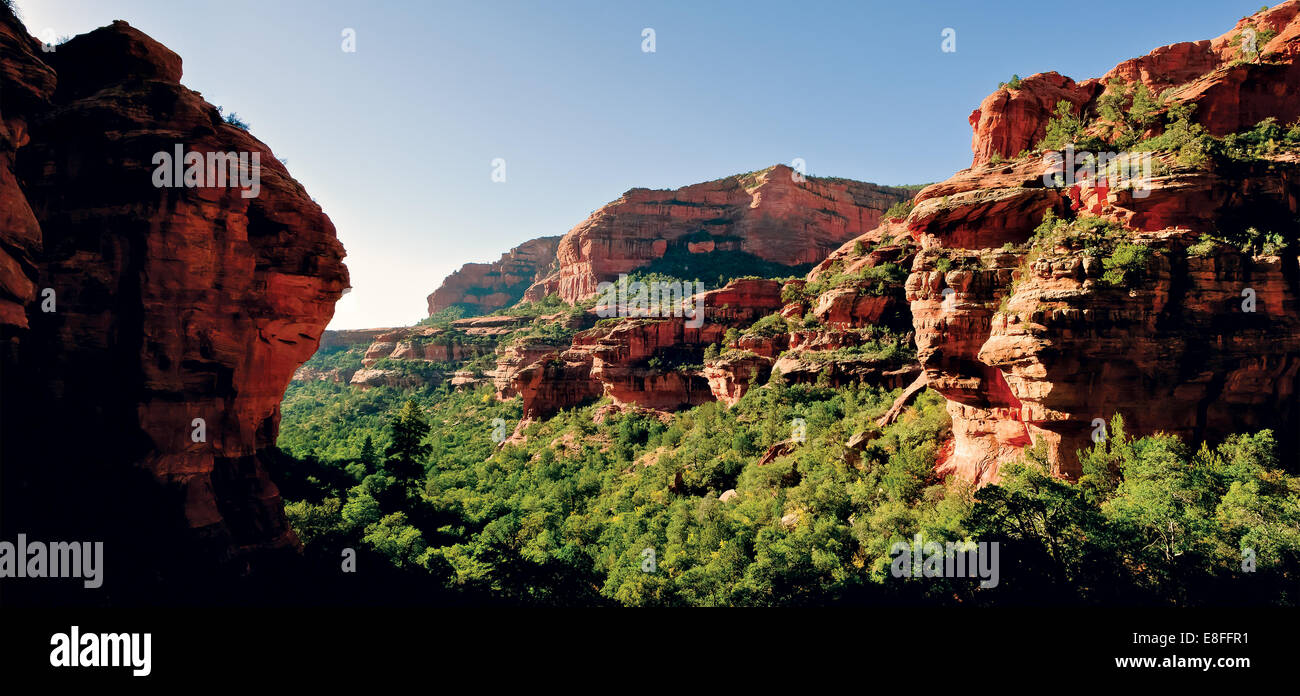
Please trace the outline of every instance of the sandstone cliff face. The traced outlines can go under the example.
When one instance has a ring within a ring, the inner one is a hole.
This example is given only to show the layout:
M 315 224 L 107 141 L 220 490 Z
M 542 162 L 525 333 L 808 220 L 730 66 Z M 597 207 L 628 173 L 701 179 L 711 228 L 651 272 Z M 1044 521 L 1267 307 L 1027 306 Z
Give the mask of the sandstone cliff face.
M 786 303 L 780 281 L 740 278 L 721 289 L 703 293 L 704 321 L 697 327 L 685 317 L 625 318 L 580 333 L 568 344 L 531 341 L 513 344 L 500 351 L 495 379 L 499 398 L 522 395 L 525 419 L 542 418 L 602 396 L 610 397 L 613 408 L 672 411 L 715 400 L 734 405 L 753 384 L 764 385 L 777 369 L 787 380 L 836 386 L 862 382 L 893 388 L 913 383 L 921 368 L 910 358 L 911 331 L 894 335 L 892 328 L 911 325 L 901 280 L 878 281 L 889 286 L 881 295 L 871 294 L 855 273 L 887 262 L 910 261 L 913 245 L 904 233 L 897 243 L 883 240 L 878 229 L 862 238 L 873 243 L 873 249 L 858 256 L 848 244 L 810 274 L 811 281 L 830 273 L 838 284 L 800 302 Z M 789 324 L 778 314 L 793 303 L 800 318 L 808 307 L 826 307 L 816 328 L 801 329 Z M 714 344 L 725 352 L 707 359 L 704 350 Z M 755 330 L 754 326 L 759 319 L 780 321 Z M 804 288 L 804 280 L 790 282 L 791 286 Z M 743 330 L 732 339 L 728 330 Z M 848 295 L 849 301 L 831 300 Z M 902 226 L 889 228 L 902 234 Z
M 322 333 L 319 346 L 321 351 L 339 348 L 344 348 L 373 343 L 377 336 L 395 331 L 401 327 L 389 327 L 385 328 L 379 328 L 348 330 L 327 330 Z
M 1294 243 L 1279 253 L 1245 252 L 1224 244 L 1207 244 L 1208 237 L 1255 227 L 1296 240 L 1300 205 L 1300 156 L 1278 153 L 1255 163 L 1212 161 L 1192 168 L 1166 153 L 1158 158 L 1147 197 L 1086 181 L 1069 189 L 1042 186 L 1043 159 L 1032 156 L 998 165 L 983 163 L 921 191 L 905 224 L 920 247 L 907 282 L 919 359 L 929 386 L 948 399 L 954 439 L 938 468 L 981 483 L 998 480 L 998 465 L 1022 456 L 1028 447 L 1042 445 L 1059 473 L 1072 477 L 1080 473 L 1077 450 L 1090 446 L 1099 424 L 1120 413 L 1134 433 L 1172 432 L 1194 442 L 1267 427 L 1278 430 L 1289 452 L 1295 448 L 1300 324 L 1296 311 L 1300 280 Z M 1276 96 L 1295 93 L 1300 81 L 1278 56 L 1294 56 L 1298 3 L 1290 2 L 1250 19 L 1216 41 L 1171 46 L 1117 67 L 1112 73 L 1162 88 L 1192 80 L 1169 99 L 1195 101 L 1210 132 L 1239 131 L 1266 117 L 1295 119 L 1295 101 L 1282 105 Z M 1002 126 L 975 123 L 975 160 L 1016 152 L 1041 135 L 1047 117 L 1026 112 Z M 1261 23 L 1283 29 L 1262 51 L 1274 64 L 1224 64 L 1239 30 Z M 1109 239 L 1069 233 L 1035 239 L 1033 230 L 1047 213 L 1107 224 Z M 1116 244 L 1128 244 L 1136 260 L 1121 282 L 1105 276 Z M 1044 94 L 1044 76 L 1035 76 L 1017 99 Z
M 193 550 L 198 560 L 227 559 L 236 570 L 261 551 L 295 546 L 275 486 L 266 474 L 262 456 L 275 442 L 282 394 L 295 368 L 312 354 L 349 279 L 332 223 L 261 141 L 228 124 L 198 94 L 180 85 L 181 59 L 123 21 L 76 38 L 43 54 L 7 10 L 0 8 L 0 41 L 3 45 L 4 137 L 0 139 L 0 213 L 3 217 L 3 320 L 9 347 L 5 355 L 6 520 L 69 533 L 76 539 L 111 537 L 118 545 L 121 574 L 165 567 L 176 548 Z M 229 187 L 160 188 L 153 185 L 154 153 L 171 152 L 178 142 L 188 151 L 260 153 L 260 194 L 250 198 Z M 52 289 L 56 305 L 48 313 L 32 297 L 32 287 Z M 177 545 L 155 545 L 159 537 L 168 537 Z
M 1233 29 L 1212 40 L 1178 43 L 1156 49 L 1148 55 L 1122 62 L 1104 76 L 1079 82 L 1052 72 L 1025 77 L 1018 89 L 1002 88 L 987 97 L 971 115 L 973 166 L 998 158 L 1012 158 L 1024 150 L 1033 150 L 1046 133 L 1047 122 L 1060 101 L 1070 102 L 1077 113 L 1097 110 L 1097 100 L 1112 79 L 1145 84 L 1155 96 L 1168 91 L 1173 100 L 1198 105 L 1193 118 L 1215 136 L 1246 130 L 1269 116 L 1288 123 L 1300 116 L 1300 103 L 1293 86 L 1300 83 L 1300 32 L 1300 2 L 1291 0 L 1240 20 Z M 1243 33 L 1250 29 L 1261 40 L 1276 32 L 1272 39 L 1257 42 L 1257 53 L 1247 56 L 1242 53 Z
M 912 196 L 913 191 L 846 180 L 805 177 L 798 182 L 792 169 L 780 165 L 757 172 L 671 190 L 632 189 L 588 218 L 561 238 L 557 252 L 559 270 L 529 288 L 524 298 L 535 301 L 553 293 L 572 303 L 595 296 L 598 284 L 643 267 L 674 249 L 691 255 L 719 251 L 742 251 L 771 262 L 792 266 L 818 262 L 844 242 L 875 228 L 887 208 Z
M 704 319 L 698 324 L 686 316 L 623 318 L 579 333 L 568 346 L 535 342 L 512 345 L 504 350 L 496 371 L 499 398 L 522 395 L 525 419 L 542 418 L 606 394 L 618 407 L 637 405 L 648 409 L 672 410 L 713 400 L 708 379 L 701 370 L 704 348 L 719 341 L 728 328 L 744 326 L 781 307 L 780 282 L 769 280 L 743 279 L 730 282 L 725 288 L 703 293 Z
M 470 340 L 468 335 L 433 327 L 412 327 L 396 329 L 377 335 L 367 349 L 362 363 L 369 367 L 382 358 L 448 363 L 462 361 L 493 352 L 493 344 L 482 341 L 475 342 Z
M 561 236 L 551 236 L 530 240 L 510 250 L 494 263 L 467 263 L 445 279 L 437 290 L 428 296 L 428 310 L 430 315 L 454 305 L 464 305 L 471 314 L 486 314 L 518 302 L 529 287 L 552 272 L 556 265 L 556 252 Z
M 9 14 L 7 9 L 0 9 L 0 90 L 0 171 L 0 329 L 26 329 L 28 325 L 26 314 L 28 304 L 35 298 L 37 273 L 35 262 L 41 244 L 41 229 L 15 177 L 14 167 L 17 150 L 29 142 L 31 120 L 45 111 L 54 92 L 55 76 L 53 69 L 42 61 L 39 45 Z

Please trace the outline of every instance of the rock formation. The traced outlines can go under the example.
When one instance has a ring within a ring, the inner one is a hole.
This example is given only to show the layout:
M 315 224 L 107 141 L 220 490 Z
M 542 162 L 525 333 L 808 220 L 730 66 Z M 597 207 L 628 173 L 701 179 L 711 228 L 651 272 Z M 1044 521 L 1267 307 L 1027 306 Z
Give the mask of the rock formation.
M 610 318 L 607 324 L 578 333 L 569 346 L 523 343 L 505 348 L 497 369 L 498 397 L 505 398 L 516 393 L 523 397 L 525 419 L 545 417 L 603 395 L 610 395 L 615 405 L 636 405 L 649 409 L 671 410 L 712 400 L 709 383 L 702 370 L 704 348 L 719 341 L 728 328 L 747 325 L 781 306 L 779 281 L 744 278 L 703 294 L 704 317 L 697 321 L 686 316 Z
M 437 290 L 428 296 L 428 310 L 430 315 L 456 305 L 462 306 L 471 314 L 486 314 L 512 305 L 519 301 L 530 286 L 550 274 L 556 267 L 556 249 L 562 237 L 550 236 L 527 241 L 504 254 L 498 261 L 491 263 L 467 263 L 445 279 Z
M 1050 73 L 1025 79 L 1018 90 L 999 90 L 972 117 L 975 166 L 921 192 L 905 224 L 920 246 L 907 285 L 920 361 L 929 386 L 948 399 L 954 439 L 939 468 L 981 483 L 998 480 L 998 466 L 1039 444 L 1062 476 L 1080 474 L 1076 451 L 1089 446 L 1116 413 L 1133 433 L 1171 432 L 1194 442 L 1267 427 L 1275 428 L 1288 452 L 1295 452 L 1300 361 L 1300 281 L 1295 242 L 1300 226 L 1300 155 L 1282 152 L 1243 162 L 1216 158 L 1190 165 L 1171 153 L 1159 154 L 1144 196 L 1131 186 L 1085 180 L 1070 188 L 1044 187 L 1042 157 L 1033 155 L 994 165 L 989 160 L 1031 149 L 1046 130 L 1048 102 L 1065 98 L 1090 113 L 1110 77 L 1139 81 L 1163 92 L 1164 105 L 1196 104 L 1195 118 L 1213 135 L 1245 130 L 1268 116 L 1287 123 L 1300 116 L 1296 62 L 1300 49 L 1300 3 L 1293 0 L 1240 21 L 1234 30 L 1214 40 L 1169 46 L 1118 66 L 1104 78 L 1077 84 Z M 1213 235 L 1240 236 L 1252 228 L 1277 233 L 1291 242 L 1272 249 L 1235 247 L 1214 241 Z M 1240 34 L 1249 27 L 1278 32 L 1261 46 L 1258 60 L 1239 60 Z M 1048 211 L 1063 219 L 1054 228 L 1038 228 Z
M 223 120 L 216 108 L 180 84 L 181 58 L 120 20 L 43 52 L 6 7 L 0 7 L 0 285 L 0 329 L 3 333 L 4 529 L 52 538 L 105 540 L 111 591 L 143 592 L 163 569 L 190 572 L 216 565 L 241 573 L 255 556 L 297 545 L 262 457 L 275 444 L 281 396 L 296 367 L 313 354 L 336 301 L 349 284 L 341 247 L 328 218 L 262 142 Z M 185 152 L 259 154 L 259 193 L 228 186 L 160 187 L 155 184 L 155 153 L 172 153 L 179 144 Z
M 668 254 L 689 255 L 739 251 L 762 260 L 788 266 L 817 263 L 841 244 L 874 228 L 889 207 L 912 197 L 913 191 L 847 180 L 803 177 L 782 164 L 764 170 L 671 190 L 632 189 L 565 234 L 558 246 L 558 270 L 529 288 L 524 298 L 536 300 L 552 293 L 571 303 L 595 296 L 599 282 L 615 280 L 619 274 L 641 269 Z
M 1193 118 L 1215 136 L 1246 130 L 1269 116 L 1288 123 L 1300 116 L 1300 99 L 1296 99 L 1295 86 L 1300 83 L 1300 26 L 1295 21 L 1300 4 L 1288 1 L 1240 20 L 1233 29 L 1214 39 L 1163 46 L 1142 57 L 1124 61 L 1102 77 L 1079 82 L 1052 72 L 1027 77 L 1016 87 L 1003 87 L 987 97 L 971 115 L 973 167 L 993 160 L 1013 158 L 1025 150 L 1033 151 L 1046 132 L 1047 124 L 1060 101 L 1070 102 L 1076 113 L 1096 110 L 1098 99 L 1112 79 L 1144 84 L 1154 95 L 1168 94 L 1172 100 L 1197 105 Z M 1252 35 L 1253 31 L 1255 52 L 1249 52 Z

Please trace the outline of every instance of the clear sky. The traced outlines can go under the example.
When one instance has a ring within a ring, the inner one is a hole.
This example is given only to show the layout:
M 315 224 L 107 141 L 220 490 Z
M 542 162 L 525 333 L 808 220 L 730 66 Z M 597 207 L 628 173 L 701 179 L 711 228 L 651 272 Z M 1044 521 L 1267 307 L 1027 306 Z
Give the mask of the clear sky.
M 968 115 L 1002 81 L 1051 69 L 1084 80 L 1162 44 L 1215 37 L 1261 6 L 1262 0 L 1093 0 L 1081 4 L 1032 0 L 940 0 L 829 2 L 810 0 L 513 1 L 155 0 L 16 0 L 32 34 L 75 35 L 123 18 L 184 58 L 184 84 L 247 121 L 330 215 L 348 252 L 354 290 L 339 302 L 331 329 L 410 324 L 425 316 L 425 296 L 465 261 L 489 261 L 529 238 L 563 233 L 630 187 L 671 188 L 803 158 L 809 174 L 896 184 L 940 181 L 970 163 Z M 956 30 L 956 53 L 941 52 L 944 28 Z M 495 158 L 506 160 L 504 184 L 491 181 Z M 356 30 L 356 52 L 342 51 L 345 28 Z M 642 52 L 644 28 L 655 30 L 655 53 Z

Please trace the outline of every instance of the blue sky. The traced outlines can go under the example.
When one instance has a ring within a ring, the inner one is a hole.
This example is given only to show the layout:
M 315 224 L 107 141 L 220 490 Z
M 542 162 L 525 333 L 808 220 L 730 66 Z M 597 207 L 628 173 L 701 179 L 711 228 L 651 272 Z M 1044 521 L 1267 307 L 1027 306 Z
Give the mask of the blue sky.
M 185 85 L 246 120 L 331 216 L 347 249 L 354 290 L 339 302 L 331 329 L 411 324 L 425 315 L 425 296 L 463 262 L 488 261 L 529 238 L 562 233 L 631 187 L 671 188 L 803 158 L 810 174 L 896 184 L 940 181 L 970 163 L 968 115 L 1001 80 L 1051 70 L 1084 80 L 1162 44 L 1215 37 L 1264 4 L 1259 0 L 1094 0 L 1090 2 L 915 0 L 911 2 L 595 1 L 506 2 L 230 0 L 17 0 L 30 32 L 73 36 L 122 18 L 183 56 Z M 957 52 L 941 52 L 942 30 L 956 30 Z M 491 181 L 493 159 L 506 159 L 506 182 Z M 656 52 L 642 52 L 642 29 L 655 29 Z M 341 50 L 345 27 L 356 30 L 356 52 Z

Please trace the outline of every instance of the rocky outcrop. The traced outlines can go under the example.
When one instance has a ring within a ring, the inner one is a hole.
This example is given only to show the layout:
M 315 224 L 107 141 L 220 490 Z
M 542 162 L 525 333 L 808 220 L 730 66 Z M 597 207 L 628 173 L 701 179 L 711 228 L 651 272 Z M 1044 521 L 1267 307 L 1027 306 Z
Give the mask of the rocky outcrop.
M 705 315 L 697 321 L 685 316 L 621 318 L 579 333 L 564 350 L 545 350 L 552 346 L 541 344 L 522 344 L 505 349 L 496 371 L 499 397 L 522 395 L 525 418 L 540 418 L 604 395 L 611 397 L 616 406 L 637 406 L 650 409 L 673 410 L 713 399 L 702 365 L 704 348 L 719 341 L 728 328 L 748 325 L 782 306 L 779 281 L 741 278 L 721 289 L 705 292 L 700 302 Z
M 349 383 L 357 370 L 353 368 L 339 368 L 319 369 L 307 364 L 296 369 L 290 381 L 308 382 L 323 381 L 338 383 Z
M 1214 163 L 1192 170 L 1165 155 L 1160 164 L 1170 172 L 1151 181 L 1149 197 L 1079 187 L 1073 192 L 1033 188 L 1031 169 L 1019 163 L 1006 167 L 978 167 L 921 193 L 908 223 L 922 245 L 907 283 L 919 358 L 929 386 L 948 399 L 954 440 L 939 469 L 981 483 L 998 480 L 998 466 L 1040 443 L 1061 475 L 1078 476 L 1077 450 L 1089 446 L 1098 428 L 1120 413 L 1134 433 L 1171 432 L 1195 442 L 1271 426 L 1280 433 L 1295 433 L 1297 373 L 1300 368 L 1300 322 L 1296 315 L 1298 264 L 1293 250 L 1283 256 L 1249 254 L 1225 245 L 1205 245 L 1203 234 L 1227 234 L 1253 225 L 1295 239 L 1300 197 L 1300 157 L 1280 155 L 1255 165 Z M 1104 236 L 1090 236 L 1071 227 L 1036 239 L 1029 230 L 1046 210 L 1108 224 Z M 1105 276 L 1119 244 L 1128 245 L 1133 261 L 1119 279 Z M 962 225 L 934 225 L 934 208 L 950 219 L 963 219 Z
M 470 336 L 502 336 L 510 333 L 516 329 L 534 321 L 526 317 L 520 317 L 505 315 L 494 315 L 492 316 L 482 316 L 459 319 L 451 322 L 451 327 Z M 561 321 L 560 315 L 538 317 L 537 321 L 550 322 Z
M 438 289 L 428 296 L 428 309 L 430 316 L 449 307 L 461 305 L 471 314 L 485 314 L 516 304 L 529 287 L 553 271 L 556 265 L 556 252 L 561 236 L 550 236 L 527 241 L 504 254 L 498 261 L 490 263 L 467 263 L 444 280 Z
M 520 340 L 498 346 L 496 368 L 493 373 L 493 382 L 498 398 L 503 399 L 512 398 L 519 393 L 515 386 L 516 379 L 523 370 L 535 365 L 544 358 L 554 358 L 569 347 L 569 342 L 531 340 Z M 527 378 L 520 378 L 522 382 L 533 383 L 538 374 L 534 373 Z
M 180 84 L 181 58 L 123 21 L 78 37 L 43 53 L 6 8 L 0 7 L 0 75 L 3 98 L 0 143 L 0 325 L 4 332 L 4 528 L 61 539 L 103 539 L 113 555 L 107 576 L 120 591 L 146 587 L 161 573 L 220 567 L 242 572 L 254 557 L 297 544 L 264 461 L 275 442 L 283 392 L 297 366 L 312 355 L 349 279 L 332 223 L 265 145 L 245 131 L 225 123 L 214 106 Z M 187 152 L 258 153 L 259 193 L 226 186 L 160 187 L 154 184 L 155 153 L 172 153 L 178 144 Z M 44 307 L 33 288 L 49 289 Z
M 748 351 L 738 350 L 726 354 L 715 360 L 705 364 L 702 374 L 708 383 L 711 394 L 717 400 L 731 406 L 735 405 L 744 395 L 752 384 L 765 384 L 771 375 L 774 360 L 770 357 L 762 356 Z
M 399 327 L 389 327 L 387 328 L 379 328 L 348 330 L 327 330 L 323 332 L 320 341 L 320 350 L 325 351 L 340 348 L 350 348 L 355 346 L 371 344 L 380 335 L 397 331 Z
M 972 167 L 999 158 L 1012 158 L 1024 150 L 1033 150 L 1046 133 L 1047 122 L 1055 114 L 1058 102 L 1067 101 L 1077 110 L 1087 105 L 1101 92 L 1102 84 L 1096 79 L 1080 84 L 1055 72 L 1035 74 L 1022 80 L 1018 87 L 1004 87 L 985 98 L 978 108 L 970 114 L 969 121 L 973 129 L 972 148 L 974 155 Z
M 734 405 L 753 383 L 763 384 L 770 375 L 779 374 L 785 381 L 841 386 L 853 383 L 868 383 L 891 389 L 906 385 L 920 372 L 911 355 L 911 320 L 903 285 L 905 273 L 900 266 L 910 263 L 916 247 L 903 224 L 886 220 L 881 226 L 839 247 L 803 279 L 787 282 L 782 294 L 789 301 L 779 310 L 784 322 L 770 323 L 774 316 L 751 328 L 725 346 L 726 352 L 705 364 L 705 374 L 717 399 Z M 804 315 L 813 323 L 805 325 Z
M 1030 76 L 1014 87 L 1003 87 L 987 97 L 971 115 L 973 167 L 997 159 L 1012 159 L 1025 150 L 1033 151 L 1046 133 L 1047 123 L 1061 100 L 1071 103 L 1075 113 L 1097 113 L 1097 101 L 1111 80 L 1145 84 L 1152 95 L 1167 94 L 1171 100 L 1197 105 L 1193 118 L 1215 136 L 1247 130 L 1269 116 L 1288 123 L 1300 117 L 1300 102 L 1290 87 L 1300 83 L 1300 2 L 1291 0 L 1241 19 L 1233 29 L 1212 40 L 1179 43 L 1159 48 L 1145 56 L 1122 62 L 1104 76 L 1079 83 L 1053 72 Z M 1261 40 L 1276 32 L 1267 42 L 1256 40 L 1256 53 L 1243 53 L 1243 45 L 1249 40 L 1248 30 Z
M 55 89 L 56 79 L 53 69 L 42 61 L 40 47 L 10 15 L 7 9 L 0 8 L 0 86 L 3 90 L 3 98 L 0 102 L 0 329 L 19 330 L 28 328 L 27 309 L 36 296 L 37 267 L 36 262 L 41 243 L 41 228 L 15 176 L 15 161 L 18 149 L 28 144 L 32 122 L 47 110 Z
M 363 389 L 381 386 L 400 388 L 412 388 L 426 384 L 425 380 L 419 376 L 393 369 L 384 369 L 367 368 L 355 371 L 349 381 L 349 385 Z
M 481 340 L 470 340 L 468 336 L 457 331 L 433 327 L 421 327 L 417 326 L 397 329 L 377 335 L 367 349 L 362 362 L 368 368 L 381 359 L 404 360 L 445 363 L 460 362 L 494 352 L 494 343 Z
M 619 274 L 640 269 L 670 253 L 686 256 L 722 252 L 743 252 L 762 260 L 789 266 L 816 263 L 844 242 L 874 229 L 889 206 L 912 197 L 910 190 L 839 179 L 804 178 L 783 164 L 760 171 L 672 190 L 633 189 L 595 213 L 560 239 L 557 254 L 559 269 L 527 290 L 526 299 L 537 300 L 553 293 L 572 303 L 595 296 L 599 282 L 615 280 Z
M 904 224 L 920 248 L 906 284 L 926 385 L 946 398 L 953 423 L 953 441 L 941 451 L 938 469 L 980 483 L 998 481 L 1000 464 L 1023 456 L 1027 448 L 1041 445 L 1058 473 L 1071 478 L 1081 474 L 1077 452 L 1102 436 L 1113 415 L 1122 415 L 1131 433 L 1173 432 L 1193 443 L 1268 427 L 1280 435 L 1285 453 L 1297 451 L 1297 377 L 1300 372 L 1300 274 L 1295 251 L 1300 232 L 1300 155 L 1279 151 L 1253 161 L 1213 156 L 1185 164 L 1172 153 L 1158 153 L 1142 196 L 1127 182 L 1099 182 L 1086 178 L 1069 188 L 1044 188 L 1042 157 L 1025 157 L 996 165 L 989 162 L 1033 147 L 1046 131 L 1049 105 L 1066 99 L 1087 117 L 1086 134 L 1105 137 L 1109 126 L 1095 121 L 1098 99 L 1112 80 L 1142 84 L 1168 104 L 1195 104 L 1194 119 L 1214 136 L 1243 131 L 1270 117 L 1289 123 L 1300 115 L 1294 93 L 1300 84 L 1300 2 L 1292 0 L 1244 19 L 1217 40 L 1170 45 L 1121 64 L 1101 79 L 1077 83 L 1048 72 L 990 96 L 972 117 L 975 166 L 920 192 Z M 1249 237 L 1250 227 L 1281 236 L 1283 244 L 1245 250 L 1213 241 L 1212 236 Z M 1242 55 L 1243 36 L 1250 30 L 1260 35 L 1258 55 Z M 1038 227 L 1046 212 L 1074 222 Z

